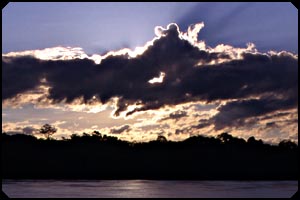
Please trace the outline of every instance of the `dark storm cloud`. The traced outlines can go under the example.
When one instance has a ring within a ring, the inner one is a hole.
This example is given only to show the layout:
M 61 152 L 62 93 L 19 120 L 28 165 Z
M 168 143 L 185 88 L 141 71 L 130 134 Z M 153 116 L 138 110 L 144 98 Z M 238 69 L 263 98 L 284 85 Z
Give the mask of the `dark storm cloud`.
M 40 60 L 35 59 L 31 57 L 21 57 L 16 59 L 4 58 L 2 56 L 2 100 L 5 99 L 10 98 L 14 96 L 19 93 L 22 93 L 26 91 L 34 88 L 40 84 L 40 79 L 43 68 Z
M 109 56 L 102 60 L 100 64 L 95 64 L 92 60 L 82 59 L 51 61 L 44 61 L 29 57 L 2 58 L 3 69 L 2 78 L 2 101 L 25 91 L 31 90 L 40 85 L 42 78 L 47 79 L 45 84 L 50 85 L 49 98 L 60 103 L 64 98 L 68 104 L 75 99 L 82 96 L 85 102 L 90 101 L 95 94 L 104 104 L 113 97 L 119 97 L 115 116 L 126 110 L 127 115 L 142 111 L 161 108 L 166 105 L 174 105 L 186 102 L 202 100 L 208 102 L 221 100 L 242 99 L 269 94 L 274 99 L 267 99 L 231 102 L 220 108 L 220 113 L 213 119 L 218 127 L 224 127 L 223 116 L 230 115 L 231 123 L 235 123 L 237 117 L 242 118 L 252 115 L 256 116 L 268 112 L 297 106 L 296 100 L 298 95 L 298 59 L 287 53 L 269 55 L 261 54 L 243 53 L 240 60 L 230 60 L 230 53 L 213 53 L 199 49 L 186 40 L 180 38 L 177 25 L 172 24 L 166 29 L 161 29 L 160 34 L 164 35 L 155 41 L 142 55 L 128 59 L 128 55 Z M 162 83 L 149 84 L 148 80 L 159 76 L 161 72 L 166 73 Z M 237 108 L 245 110 L 244 114 L 231 115 L 231 111 Z M 227 59 L 227 62 L 219 64 L 207 64 L 220 58 Z M 141 106 L 127 113 L 128 105 L 136 104 Z M 180 117 L 174 114 L 173 118 Z M 202 65 L 197 66 L 201 61 Z
M 33 89 L 40 84 L 42 79 L 46 77 L 47 83 L 51 88 L 49 98 L 58 102 L 64 99 L 68 102 L 72 102 L 76 98 L 82 96 L 86 102 L 96 94 L 104 104 L 112 97 L 116 96 L 121 97 L 118 103 L 118 108 L 116 115 L 121 111 L 126 110 L 127 106 L 139 100 L 145 105 L 138 110 L 134 110 L 133 112 L 151 109 L 155 109 L 167 104 L 173 104 L 181 102 L 185 99 L 182 95 L 182 91 L 177 83 L 180 77 L 175 76 L 179 73 L 183 74 L 189 72 L 197 62 L 201 61 L 205 62 L 209 62 L 214 59 L 223 58 L 228 58 L 226 55 L 201 51 L 185 40 L 181 40 L 178 35 L 177 25 L 170 25 L 168 29 L 161 32 L 164 36 L 154 42 L 143 55 L 136 58 L 128 59 L 127 55 L 115 56 L 110 56 L 105 59 L 98 65 L 91 60 L 87 59 L 83 59 L 51 61 L 43 61 L 33 58 L 28 57 L 2 58 L 3 68 L 2 80 L 3 90 L 3 100 L 23 92 Z M 167 73 L 166 83 L 158 85 L 151 85 L 148 81 L 154 77 L 159 75 L 161 71 Z

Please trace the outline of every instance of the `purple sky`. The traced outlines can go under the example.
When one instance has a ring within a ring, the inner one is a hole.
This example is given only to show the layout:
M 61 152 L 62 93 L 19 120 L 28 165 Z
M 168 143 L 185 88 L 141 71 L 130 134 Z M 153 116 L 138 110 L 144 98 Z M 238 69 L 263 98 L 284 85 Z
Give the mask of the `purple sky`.
M 144 3 L 116 3 L 110 2 L 104 3 L 21 3 L 10 3 L 2 10 L 2 52 L 7 53 L 13 51 L 18 51 L 34 49 L 41 49 L 60 45 L 67 46 L 79 46 L 89 53 L 99 53 L 104 51 L 128 47 L 132 48 L 142 45 L 154 37 L 153 28 L 158 25 L 165 26 L 172 22 L 177 23 L 182 29 L 186 29 L 191 23 L 205 22 L 205 27 L 199 36 L 206 41 L 208 45 L 214 46 L 220 43 L 242 46 L 249 42 L 254 42 L 260 51 L 275 50 L 286 50 L 298 53 L 298 10 L 290 3 L 200 3 L 167 3 L 156 3 L 152 2 Z
M 50 123 L 58 128 L 55 138 L 67 137 L 71 134 L 98 130 L 103 133 L 117 136 L 122 139 L 141 141 L 156 139 L 157 135 L 163 135 L 172 140 L 180 140 L 196 134 L 215 135 L 225 131 L 237 136 L 245 138 L 252 136 L 274 143 L 284 139 L 298 140 L 298 105 L 296 101 L 298 94 L 298 10 L 290 3 L 126 3 L 55 3 L 9 3 L 2 12 L 2 130 L 11 133 L 20 133 L 33 134 L 45 123 Z

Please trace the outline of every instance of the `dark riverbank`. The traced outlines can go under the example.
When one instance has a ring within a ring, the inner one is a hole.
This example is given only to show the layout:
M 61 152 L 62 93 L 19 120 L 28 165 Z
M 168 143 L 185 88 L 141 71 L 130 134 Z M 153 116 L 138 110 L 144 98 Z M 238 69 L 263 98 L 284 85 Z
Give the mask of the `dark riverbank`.
M 252 138 L 247 141 L 224 134 L 216 138 L 199 136 L 190 138 L 184 141 L 178 142 L 167 141 L 163 138 L 146 143 L 133 143 L 121 141 L 114 137 L 101 136 L 100 134 L 75 136 L 67 140 L 41 140 L 32 136 L 16 135 L 10 136 L 2 133 L 2 178 L 7 179 L 135 179 L 180 180 L 298 180 L 298 145 L 285 141 L 275 146 L 267 144 Z

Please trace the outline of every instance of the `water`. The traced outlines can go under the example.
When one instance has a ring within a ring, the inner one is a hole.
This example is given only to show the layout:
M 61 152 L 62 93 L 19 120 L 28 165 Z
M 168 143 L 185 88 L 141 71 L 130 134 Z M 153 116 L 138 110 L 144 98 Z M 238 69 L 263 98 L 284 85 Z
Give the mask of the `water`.
M 109 198 L 120 197 L 130 198 L 139 197 L 183 197 L 181 198 L 197 197 L 201 198 L 222 197 L 232 198 L 239 197 L 246 197 L 289 198 L 298 190 L 298 181 L 172 181 L 134 180 L 82 180 L 78 181 L 66 180 L 23 180 L 19 181 L 11 180 L 2 180 L 2 190 L 10 197 L 15 198 L 30 197 L 34 198 L 39 197 L 41 198 L 46 197 L 78 198 L 82 197 L 85 198 L 94 197 L 98 198 L 105 197 Z

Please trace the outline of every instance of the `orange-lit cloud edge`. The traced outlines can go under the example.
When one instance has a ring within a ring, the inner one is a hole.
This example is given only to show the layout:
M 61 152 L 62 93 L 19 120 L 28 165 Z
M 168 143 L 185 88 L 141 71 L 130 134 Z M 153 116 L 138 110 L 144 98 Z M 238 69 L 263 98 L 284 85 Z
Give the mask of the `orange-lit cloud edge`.
M 76 133 L 80 134 L 84 132 L 90 133 L 97 130 L 104 134 L 117 136 L 121 139 L 133 141 L 147 141 L 156 139 L 157 135 L 165 135 L 168 139 L 178 141 L 194 135 L 200 134 L 213 136 L 225 132 L 229 132 L 235 136 L 242 137 L 246 139 L 251 136 L 258 138 L 271 143 L 277 143 L 283 139 L 290 139 L 298 143 L 298 123 L 294 121 L 298 119 L 297 109 L 286 110 L 283 112 L 278 111 L 262 116 L 257 116 L 256 123 L 249 127 L 229 128 L 227 127 L 216 131 L 213 124 L 201 128 L 197 127 L 200 120 L 208 120 L 218 113 L 217 106 L 224 105 L 233 100 L 227 100 L 217 101 L 210 103 L 198 101 L 184 103 L 173 106 L 167 106 L 154 110 L 149 110 L 136 112 L 126 117 L 126 113 L 132 111 L 140 106 L 137 104 L 129 105 L 126 111 L 122 112 L 118 117 L 112 115 L 117 108 L 118 97 L 114 97 L 107 104 L 101 104 L 99 100 L 96 96 L 85 104 L 81 98 L 77 98 L 73 102 L 68 104 L 63 101 L 59 104 L 55 104 L 48 98 L 49 86 L 42 84 L 34 90 L 19 94 L 12 98 L 2 101 L 3 108 L 20 109 L 23 105 L 30 104 L 34 105 L 34 109 L 55 109 L 73 112 L 94 114 L 105 113 L 111 122 L 111 125 L 104 127 L 97 124 L 79 125 L 74 122 L 72 128 L 62 125 L 68 123 L 72 123 L 65 120 L 58 120 L 52 123 L 58 128 L 55 138 L 68 137 L 71 133 Z M 228 59 L 215 59 L 210 64 L 226 63 L 232 60 L 237 60 L 242 59 L 242 53 L 262 54 L 270 56 L 273 55 L 288 54 L 298 60 L 298 55 L 293 54 L 285 51 L 280 52 L 270 51 L 267 53 L 260 53 L 255 47 L 254 43 L 248 43 L 245 48 L 237 48 L 229 45 L 221 44 L 214 47 L 207 46 L 204 41 L 198 41 L 198 34 L 204 26 L 203 22 L 190 26 L 186 32 L 181 32 L 177 24 L 173 23 L 168 25 L 166 29 L 159 26 L 154 28 L 156 36 L 142 47 L 137 47 L 133 50 L 126 48 L 115 51 L 110 51 L 103 55 L 96 54 L 88 55 L 79 47 L 56 47 L 39 50 L 32 50 L 2 54 L 2 59 L 8 59 L 12 57 L 31 56 L 43 60 L 61 60 L 88 59 L 92 60 L 97 64 L 109 56 L 125 55 L 129 59 L 142 55 L 155 41 L 165 36 L 164 32 L 174 25 L 179 33 L 180 39 L 185 40 L 194 46 L 210 53 L 225 53 L 231 57 Z M 2 122 L 2 131 L 4 132 L 28 130 L 31 133 L 37 133 L 38 128 L 43 124 L 38 123 L 34 124 L 31 121 L 26 120 L 19 122 Z M 148 80 L 149 84 L 161 84 L 164 80 L 165 72 L 160 72 L 160 76 Z M 122 124 L 118 125 L 114 125 L 113 121 L 122 119 Z M 276 122 L 276 126 L 266 126 L 270 123 Z M 200 62 L 194 67 L 201 67 L 202 63 Z M 6 113 L 2 113 L 2 117 L 6 118 Z M 45 124 L 47 121 L 47 116 L 45 116 Z M 46 83 L 46 79 L 40 82 Z M 199 112 L 199 105 L 201 108 Z

